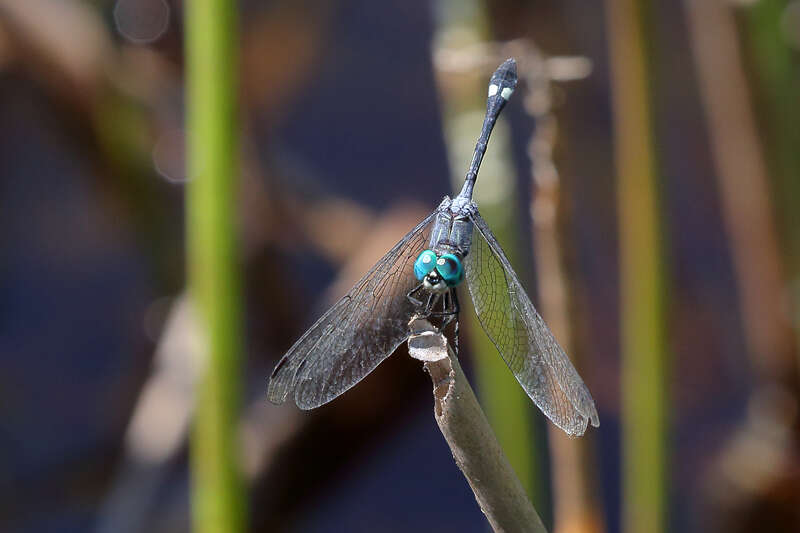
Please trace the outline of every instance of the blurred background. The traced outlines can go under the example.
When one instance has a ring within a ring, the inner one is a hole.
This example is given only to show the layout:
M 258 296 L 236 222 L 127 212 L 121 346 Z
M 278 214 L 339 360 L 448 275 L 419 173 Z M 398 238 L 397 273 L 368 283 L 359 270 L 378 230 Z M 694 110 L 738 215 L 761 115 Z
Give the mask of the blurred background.
M 489 75 L 505 57 L 517 57 L 521 84 L 493 138 L 477 187 L 477 200 L 536 304 L 572 358 L 596 400 L 602 425 L 577 441 L 564 438 L 526 398 L 467 309 L 462 328 L 462 362 L 512 463 L 548 527 L 557 532 L 680 531 L 800 531 L 800 450 L 798 414 L 798 337 L 800 319 L 800 3 L 796 0 L 653 0 L 341 1 L 239 1 L 238 112 L 240 143 L 236 221 L 245 337 L 238 436 L 250 531 L 488 531 L 488 526 L 434 422 L 429 380 L 403 346 L 362 383 L 330 404 L 310 412 L 266 402 L 266 381 L 276 361 L 320 314 L 462 180 L 479 130 Z M 185 302 L 185 187 L 184 10 L 192 3 L 173 0 L 0 0 L 0 297 L 0 530 L 18 532 L 189 532 L 189 433 L 196 380 L 202 372 L 197 325 Z

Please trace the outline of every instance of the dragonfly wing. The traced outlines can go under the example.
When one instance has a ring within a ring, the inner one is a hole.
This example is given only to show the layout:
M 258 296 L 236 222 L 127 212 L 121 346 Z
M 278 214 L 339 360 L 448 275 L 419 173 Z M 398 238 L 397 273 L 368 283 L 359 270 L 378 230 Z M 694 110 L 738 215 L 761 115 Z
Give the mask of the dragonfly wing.
M 538 407 L 559 427 L 571 436 L 581 436 L 590 421 L 593 426 L 599 426 L 598 415 L 591 395 L 576 370 L 531 302 L 491 230 L 476 210 L 470 217 L 474 225 L 471 249 L 464 261 L 465 275 L 477 315 L 482 326 L 525 391 Z
M 317 321 L 290 349 L 277 364 L 269 381 L 268 396 L 273 403 L 283 403 L 292 390 L 299 408 L 311 409 L 327 403 L 343 393 L 361 380 L 406 341 L 409 335 L 409 322 L 416 309 L 406 296 L 418 283 L 413 272 L 413 265 L 418 255 L 427 248 L 434 212 L 419 224 L 393 247 L 356 285 Z

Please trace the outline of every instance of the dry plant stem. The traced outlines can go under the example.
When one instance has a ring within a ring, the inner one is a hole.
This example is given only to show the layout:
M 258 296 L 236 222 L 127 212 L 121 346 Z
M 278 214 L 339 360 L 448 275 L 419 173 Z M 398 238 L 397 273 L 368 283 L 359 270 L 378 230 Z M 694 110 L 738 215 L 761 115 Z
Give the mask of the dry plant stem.
M 756 383 L 750 397 L 747 418 L 729 440 L 719 457 L 717 471 L 708 489 L 721 517 L 729 515 L 730 508 L 750 505 L 764 498 L 791 467 L 797 401 L 794 390 L 783 388 L 796 383 L 796 346 L 789 318 L 785 312 L 785 282 L 773 214 L 767 166 L 760 142 L 756 118 L 747 84 L 732 7 L 720 0 L 684 0 L 700 88 L 708 123 L 722 205 L 723 216 L 730 241 L 738 288 L 742 319 Z M 753 461 L 752 449 L 758 449 L 759 456 L 771 459 Z
M 448 354 L 438 361 L 427 361 L 424 366 L 431 376 L 433 386 L 435 417 L 438 425 L 450 448 L 455 460 L 471 487 L 479 505 L 495 532 L 546 532 L 545 528 L 527 496 L 526 492 L 503 452 L 454 354 L 444 341 L 440 349 Z
M 561 248 L 559 239 L 558 214 L 560 191 L 560 179 L 552 155 L 557 136 L 558 124 L 551 105 L 550 79 L 545 58 L 534 46 L 527 45 L 519 63 L 521 75 L 526 78 L 527 88 L 524 103 L 526 111 L 537 123 L 528 148 L 531 164 L 532 188 L 535 194 L 530 210 L 533 223 L 535 256 L 541 312 L 561 345 L 569 353 L 573 353 L 568 315 L 568 279 L 561 264 Z M 570 439 L 557 427 L 548 425 L 548 438 L 550 447 L 554 508 L 554 532 L 559 533 L 600 533 L 604 530 L 601 509 L 594 496 L 588 439 Z
M 555 531 L 565 533 L 571 532 L 598 533 L 604 530 L 601 512 L 593 496 L 592 488 L 593 482 L 589 473 L 589 453 L 586 438 L 570 439 L 558 427 L 550 426 L 548 433 L 551 455 L 551 467 L 555 507 L 554 511 Z M 559 191 L 558 180 L 539 185 L 532 210 L 534 222 L 536 260 L 541 312 L 562 346 L 571 353 L 571 333 L 568 321 L 566 277 L 560 263 L 560 250 L 556 220 Z
M 588 476 L 584 468 L 586 460 L 585 439 L 570 439 L 555 427 L 548 427 L 548 433 L 551 455 L 551 466 L 555 508 L 555 532 L 598 532 L 603 530 L 599 510 L 592 498 Z M 560 255 L 556 224 L 556 217 L 558 198 L 558 185 L 556 180 L 546 185 L 538 187 L 532 210 L 534 222 L 536 259 L 540 306 L 543 316 L 561 345 L 570 353 L 571 334 L 567 319 L 567 302 L 565 277 L 560 265 Z
M 106 498 L 98 511 L 95 533 L 133 533 L 147 530 L 152 509 L 167 471 L 166 466 L 180 450 L 185 441 L 195 403 L 194 390 L 202 365 L 199 355 L 201 351 L 198 325 L 185 296 L 180 296 L 172 307 L 155 353 L 153 371 L 143 386 L 126 432 L 124 455 Z

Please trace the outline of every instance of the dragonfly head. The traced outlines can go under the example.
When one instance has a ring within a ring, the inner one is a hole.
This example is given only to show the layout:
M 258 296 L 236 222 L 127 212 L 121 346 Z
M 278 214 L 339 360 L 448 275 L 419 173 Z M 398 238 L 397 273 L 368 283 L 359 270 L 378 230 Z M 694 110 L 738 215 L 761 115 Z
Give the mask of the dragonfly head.
M 417 279 L 423 282 L 424 289 L 434 292 L 443 293 L 456 286 L 463 280 L 463 269 L 461 261 L 457 255 L 449 253 L 438 255 L 431 250 L 425 250 L 418 257 L 414 265 L 414 272 Z

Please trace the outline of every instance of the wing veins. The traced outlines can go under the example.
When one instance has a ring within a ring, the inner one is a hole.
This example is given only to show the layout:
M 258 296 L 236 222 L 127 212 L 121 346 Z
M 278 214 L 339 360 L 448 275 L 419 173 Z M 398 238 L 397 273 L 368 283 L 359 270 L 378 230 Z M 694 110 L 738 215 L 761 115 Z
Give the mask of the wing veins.
M 519 382 L 541 410 L 557 425 L 570 435 L 582 435 L 589 421 L 596 426 L 599 422 L 592 398 L 580 377 L 527 296 L 511 266 L 488 226 L 476 210 L 470 217 L 480 238 L 474 235 L 471 254 L 466 257 L 467 278 L 470 291 L 482 326 Z M 507 292 L 508 302 L 501 301 L 502 290 Z M 497 269 L 504 273 L 501 281 Z M 480 280 L 482 276 L 488 277 L 485 283 Z M 491 261 L 497 262 L 494 268 Z
M 341 298 L 306 331 L 281 359 L 273 372 L 269 386 L 269 399 L 275 403 L 282 403 L 290 393 L 294 392 L 295 402 L 302 408 L 311 408 L 331 400 L 353 386 L 394 351 L 403 340 L 398 340 L 408 333 L 406 316 L 392 317 L 383 316 L 389 314 L 410 315 L 409 304 L 404 303 L 405 294 L 397 295 L 411 256 L 427 242 L 427 231 L 437 211 L 433 211 L 390 250 Z M 354 323 L 365 327 L 352 328 Z M 365 354 L 358 350 L 369 350 Z

